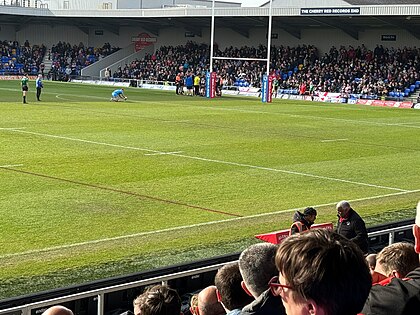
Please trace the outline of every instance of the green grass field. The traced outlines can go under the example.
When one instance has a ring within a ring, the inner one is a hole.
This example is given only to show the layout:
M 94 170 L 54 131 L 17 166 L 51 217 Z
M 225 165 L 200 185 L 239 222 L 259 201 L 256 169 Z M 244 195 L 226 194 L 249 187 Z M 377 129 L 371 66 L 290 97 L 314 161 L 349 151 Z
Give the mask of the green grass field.
M 409 109 L 377 108 L 364 106 L 276 100 L 265 106 L 256 98 L 225 97 L 213 100 L 180 96 L 170 92 L 150 91 L 132 88 L 125 89 L 129 101 L 117 103 L 108 101 L 113 88 L 108 87 L 46 82 L 41 102 L 35 102 L 35 82 L 31 82 L 27 106 L 22 104 L 20 86 L 18 81 L 1 81 L 0 124 L 0 266 L 0 299 L 45 290 L 240 251 L 255 241 L 254 234 L 289 228 L 294 210 L 314 205 L 319 211 L 317 222 L 336 222 L 335 203 L 343 199 L 351 200 L 353 206 L 365 219 L 368 226 L 413 217 L 420 192 L 420 111 Z

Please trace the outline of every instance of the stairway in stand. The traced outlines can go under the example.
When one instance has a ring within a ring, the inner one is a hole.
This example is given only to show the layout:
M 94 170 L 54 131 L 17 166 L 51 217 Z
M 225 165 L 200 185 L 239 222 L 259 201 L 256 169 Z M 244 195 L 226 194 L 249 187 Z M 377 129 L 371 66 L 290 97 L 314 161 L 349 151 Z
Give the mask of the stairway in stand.
M 43 59 L 42 63 L 43 63 L 45 67 L 44 68 L 44 78 L 47 78 L 48 74 L 50 71 L 52 67 L 51 53 L 47 48 L 47 51 Z

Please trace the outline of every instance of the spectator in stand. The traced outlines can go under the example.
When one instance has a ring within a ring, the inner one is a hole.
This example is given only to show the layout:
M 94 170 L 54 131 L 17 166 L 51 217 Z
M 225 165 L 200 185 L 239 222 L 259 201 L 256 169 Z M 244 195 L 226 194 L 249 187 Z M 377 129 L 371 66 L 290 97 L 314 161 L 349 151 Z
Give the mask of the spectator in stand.
M 366 228 L 365 223 L 358 213 L 352 209 L 348 201 L 341 201 L 336 205 L 338 220 L 336 232 L 339 234 L 354 242 L 361 249 L 364 254 L 367 254 L 368 250 L 368 236 Z
M 222 305 L 218 300 L 216 292 L 216 286 L 208 286 L 198 293 L 196 301 L 196 306 L 191 305 L 191 309 L 190 310 L 192 314 L 199 315 L 225 315 L 226 313 Z
M 387 246 L 381 250 L 377 256 L 377 261 L 375 269 L 376 272 L 383 275 L 386 279 L 379 282 L 382 285 L 389 283 L 394 277 L 399 278 L 403 278 L 410 272 L 419 267 L 419 258 L 414 248 L 413 244 L 402 242 L 398 242 Z
M 69 309 L 63 306 L 57 305 L 58 306 L 53 306 L 49 308 L 42 313 L 42 315 L 73 315 L 73 312 Z
M 385 279 L 387 277 L 382 274 L 375 271 L 376 265 L 376 258 L 377 254 L 370 254 L 366 256 L 366 260 L 368 264 L 372 278 L 372 283 L 374 284 L 379 282 Z
M 166 285 L 156 285 L 148 288 L 145 292 L 140 295 L 133 301 L 134 311 L 135 315 L 181 315 L 181 300 L 176 290 L 172 289 Z
M 396 315 L 415 315 L 419 314 L 420 304 L 420 267 L 417 267 L 416 269 L 406 275 L 405 279 L 393 278 L 387 285 L 373 285 L 361 314 L 366 315 L 385 315 L 389 314 Z M 420 255 L 420 201 L 417 206 L 417 212 L 415 222 L 413 226 L 413 232 L 415 240 L 415 252 Z
M 317 214 L 317 210 L 311 207 L 306 207 L 303 213 L 297 210 L 293 216 L 293 223 L 291 226 L 290 231 L 290 235 L 298 233 L 309 230 L 312 225 L 315 222 Z
M 215 285 L 217 289 L 216 293 L 217 293 L 218 300 L 222 305 L 225 310 L 227 315 L 236 315 L 240 314 L 242 308 L 253 300 L 249 295 L 245 293 L 241 286 L 242 278 L 239 268 L 238 263 L 234 263 L 225 265 L 219 269 L 215 277 Z
M 369 270 L 362 252 L 353 242 L 330 230 L 324 229 L 314 229 L 305 233 L 293 235 L 287 238 L 281 243 L 276 255 L 275 261 L 280 274 L 269 282 L 273 293 L 281 298 L 288 315 L 294 314 L 307 315 L 356 315 L 362 308 L 365 302 L 372 284 Z
M 268 243 L 257 243 L 249 247 L 242 252 L 239 258 L 239 268 L 243 279 L 242 283 L 242 287 L 248 295 L 252 296 L 256 300 L 242 308 L 241 315 L 279 315 L 286 314 L 281 300 L 274 296 L 271 291 L 268 284 L 271 278 L 277 275 L 278 271 L 274 261 L 278 246 Z

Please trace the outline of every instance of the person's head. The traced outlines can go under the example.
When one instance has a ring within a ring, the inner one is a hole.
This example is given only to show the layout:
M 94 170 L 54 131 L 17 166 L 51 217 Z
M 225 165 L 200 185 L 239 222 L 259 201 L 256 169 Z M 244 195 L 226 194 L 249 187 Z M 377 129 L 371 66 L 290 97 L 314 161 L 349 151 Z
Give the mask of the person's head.
M 306 207 L 308 208 L 305 208 L 304 212 L 303 212 L 305 220 L 312 224 L 315 222 L 317 215 L 317 210 L 315 208 L 311 207 Z
M 269 243 L 259 243 L 250 246 L 242 252 L 239 258 L 239 268 L 243 279 L 242 286 L 245 291 L 246 292 L 256 298 L 261 295 L 264 291 L 268 289 L 268 283 L 270 279 L 278 273 L 275 263 L 275 256 L 277 249 L 276 245 Z
M 42 78 L 42 74 L 38 74 L 38 78 Z
M 347 201 L 339 201 L 336 206 L 337 214 L 341 217 L 343 218 L 347 216 L 347 215 L 351 209 L 350 203 Z
M 193 294 L 192 298 L 191 296 L 190 307 L 190 313 L 194 315 L 199 315 L 198 306 L 198 294 Z
M 60 305 L 56 305 L 49 308 L 42 313 L 42 315 L 73 315 L 73 312 L 69 309 L 65 307 Z
M 242 277 L 240 273 L 238 263 L 233 263 L 225 265 L 219 269 L 215 277 L 215 285 L 217 289 L 217 295 L 219 302 L 221 302 L 226 311 L 230 311 L 236 309 L 242 309 L 246 305 L 250 303 L 253 299 L 248 295 L 245 292 L 241 287 Z
M 191 313 L 197 315 L 222 315 L 226 314 L 225 310 L 221 304 L 218 300 L 216 292 L 216 286 L 208 286 L 199 292 L 197 296 L 197 304 L 195 308 L 191 309 Z
M 140 295 L 133 301 L 134 311 L 134 315 L 180 315 L 181 311 L 181 300 L 176 290 L 172 289 L 166 285 L 156 285 L 148 288 L 145 292 Z
M 366 260 L 371 271 L 374 271 L 376 266 L 377 256 L 376 254 L 370 254 L 366 256 Z
M 360 249 L 352 242 L 340 235 L 330 230 L 324 229 L 314 229 L 302 234 L 296 234 L 287 238 L 281 243 L 276 255 L 276 265 L 279 271 L 279 277 L 272 279 L 270 286 L 274 294 L 281 297 L 288 315 L 302 314 L 327 315 L 354 315 L 360 312 L 370 291 L 372 280 L 366 261 Z
M 419 255 L 415 252 L 413 244 L 401 242 L 397 242 L 387 246 L 380 251 L 376 258 L 377 262 L 376 266 L 375 271 L 382 274 L 387 277 L 392 277 L 403 278 L 411 271 L 418 267 L 419 267 Z

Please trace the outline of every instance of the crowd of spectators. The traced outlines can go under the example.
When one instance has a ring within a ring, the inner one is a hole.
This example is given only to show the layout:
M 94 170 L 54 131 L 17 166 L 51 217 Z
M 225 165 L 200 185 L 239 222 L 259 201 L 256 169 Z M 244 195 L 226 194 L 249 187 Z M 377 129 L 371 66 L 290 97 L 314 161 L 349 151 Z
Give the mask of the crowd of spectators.
M 48 53 L 48 57 L 52 62 L 52 66 L 50 75 L 53 80 L 68 80 L 71 75 L 80 75 L 81 69 L 119 50 L 119 48 L 111 46 L 110 43 L 106 43 L 101 47 L 86 47 L 82 42 L 77 45 L 72 45 L 69 43 L 59 41 L 58 43 L 52 46 Z
M 43 45 L 31 45 L 27 39 L 22 45 L 17 41 L 0 41 L 0 74 L 20 75 L 25 73 L 32 74 L 38 74 L 41 70 L 42 66 L 42 62 L 46 52 L 46 47 Z
M 379 45 L 373 50 L 368 49 L 363 45 L 356 47 L 349 46 L 331 47 L 329 51 L 320 56 L 317 47 L 311 45 L 300 45 L 295 47 L 285 46 L 274 46 L 271 50 L 270 73 L 276 76 L 279 89 L 299 90 L 303 84 L 307 86 L 308 91 L 310 86 L 319 91 L 341 93 L 345 95 L 356 94 L 368 97 L 379 97 L 389 95 L 390 91 L 403 92 L 420 80 L 420 49 L 414 47 L 392 48 L 385 48 Z M 188 72 L 201 75 L 208 70 L 209 58 L 209 47 L 205 44 L 199 44 L 189 41 L 186 45 L 174 46 L 163 46 L 154 53 L 117 69 L 114 74 L 114 78 L 124 78 L 151 81 L 174 82 L 177 74 Z M 213 65 L 214 69 L 222 78 L 224 86 L 233 86 L 240 82 L 245 86 L 261 87 L 262 76 L 266 71 L 266 62 L 261 60 L 214 59 Z M 266 58 L 267 48 L 261 45 L 257 47 L 228 47 L 222 50 L 215 47 L 215 56 L 238 58 L 249 58 L 262 59 Z
M 417 315 L 420 308 L 420 204 L 419 201 L 413 232 L 415 244 L 401 242 L 388 245 L 377 254 L 365 256 L 355 239 L 350 239 L 330 229 L 310 228 L 291 235 L 283 240 L 280 244 L 260 243 L 254 244 L 243 250 L 239 257 L 238 261 L 226 264 L 219 268 L 214 279 L 214 284 L 199 291 L 193 295 L 187 308 L 182 309 L 182 300 L 177 291 L 166 284 L 159 284 L 148 287 L 134 299 L 132 309 L 121 314 L 148 315 L 326 315 Z M 46 310 L 42 315 L 73 315 L 70 310 L 61 306 L 55 306 Z M 337 213 L 343 212 L 344 202 L 337 203 Z M 378 279 L 374 274 L 381 275 Z
M 363 45 L 356 47 L 348 46 L 332 47 L 322 56 L 314 45 L 299 45 L 295 47 L 285 46 L 273 46 L 271 52 L 270 73 L 276 77 L 276 89 L 301 91 L 303 84 L 308 92 L 310 86 L 316 91 L 341 93 L 345 96 L 353 94 L 374 98 L 388 95 L 392 92 L 404 92 L 420 80 L 420 49 L 415 47 L 388 48 L 378 45 L 372 51 Z M 30 45 L 28 41 L 21 45 L 16 41 L 2 41 L 0 45 L 0 71 L 4 74 L 43 73 L 44 67 L 42 62 L 45 53 L 52 62 L 50 77 L 54 80 L 65 80 L 74 75 L 80 75 L 81 69 L 120 49 L 107 43 L 100 47 L 87 47 L 82 43 L 75 45 L 61 41 L 54 45 L 46 52 L 46 46 Z M 202 76 L 208 70 L 210 50 L 208 44 L 198 44 L 189 40 L 185 45 L 160 47 L 155 53 L 147 55 L 113 71 L 113 79 L 128 79 L 158 82 L 175 82 L 177 74 L 181 74 L 185 77 L 189 74 Z M 215 46 L 214 52 L 215 56 L 244 59 L 213 59 L 213 67 L 225 86 L 261 87 L 262 75 L 266 74 L 266 59 L 267 48 L 261 45 L 257 47 L 228 47 L 222 50 Z M 244 60 L 245 58 L 256 59 L 262 60 Z

